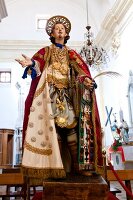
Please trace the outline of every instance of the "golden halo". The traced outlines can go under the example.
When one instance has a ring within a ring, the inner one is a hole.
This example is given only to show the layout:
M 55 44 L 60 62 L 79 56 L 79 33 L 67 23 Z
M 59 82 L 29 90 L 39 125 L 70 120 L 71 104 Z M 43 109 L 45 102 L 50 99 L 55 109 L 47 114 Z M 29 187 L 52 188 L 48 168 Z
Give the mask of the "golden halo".
M 50 36 L 53 28 L 55 24 L 60 23 L 61 23 L 65 26 L 66 30 L 66 32 L 68 35 L 71 29 L 71 24 L 69 20 L 65 17 L 64 16 L 56 15 L 58 16 L 54 16 L 49 19 L 48 20 L 46 26 L 46 31 L 49 36 Z

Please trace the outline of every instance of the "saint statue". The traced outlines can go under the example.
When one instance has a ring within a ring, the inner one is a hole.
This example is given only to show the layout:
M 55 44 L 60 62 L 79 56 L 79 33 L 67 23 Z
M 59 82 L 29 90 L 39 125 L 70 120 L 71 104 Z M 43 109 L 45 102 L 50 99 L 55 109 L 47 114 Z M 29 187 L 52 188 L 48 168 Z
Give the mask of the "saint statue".
M 47 22 L 46 27 L 46 31 L 51 41 L 51 45 L 42 48 L 30 58 L 23 54 L 23 60 L 17 59 L 15 60 L 25 68 L 23 78 L 27 78 L 27 74 L 31 76 L 32 80 L 30 89 L 25 104 L 25 112 L 23 126 L 23 148 L 22 169 L 25 176 L 42 179 L 55 178 L 65 178 L 67 173 L 76 173 L 84 171 L 101 173 L 103 168 L 102 149 L 102 133 L 95 94 L 95 90 L 97 86 L 91 75 L 87 65 L 76 51 L 73 50 L 66 45 L 71 28 L 71 23 L 65 16 L 52 16 Z

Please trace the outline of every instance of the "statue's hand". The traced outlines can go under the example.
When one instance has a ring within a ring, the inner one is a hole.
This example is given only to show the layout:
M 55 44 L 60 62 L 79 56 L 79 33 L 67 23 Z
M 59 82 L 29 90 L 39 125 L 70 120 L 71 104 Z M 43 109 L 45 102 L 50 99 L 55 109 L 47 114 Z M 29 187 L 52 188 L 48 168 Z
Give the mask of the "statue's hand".
M 94 80 L 91 79 L 87 77 L 84 79 L 84 85 L 89 89 L 92 91 L 94 91 L 92 90 L 97 88 L 97 86 Z
M 22 67 L 26 67 L 32 65 L 32 59 L 23 54 L 22 53 L 23 59 L 22 60 L 20 59 L 14 59 L 20 64 L 21 64 Z

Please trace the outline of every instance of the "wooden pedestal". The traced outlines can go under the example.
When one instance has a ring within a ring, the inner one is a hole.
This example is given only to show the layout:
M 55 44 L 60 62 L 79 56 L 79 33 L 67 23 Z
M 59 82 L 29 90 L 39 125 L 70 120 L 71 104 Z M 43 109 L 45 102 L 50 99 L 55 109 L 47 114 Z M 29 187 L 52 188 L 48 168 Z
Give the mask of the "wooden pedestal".
M 99 175 L 88 176 L 84 176 L 79 175 L 75 176 L 67 177 L 66 179 L 62 180 L 53 180 L 45 181 L 43 184 L 44 191 L 43 194 L 43 199 L 48 200 L 107 200 L 108 188 L 108 186 L 104 179 Z

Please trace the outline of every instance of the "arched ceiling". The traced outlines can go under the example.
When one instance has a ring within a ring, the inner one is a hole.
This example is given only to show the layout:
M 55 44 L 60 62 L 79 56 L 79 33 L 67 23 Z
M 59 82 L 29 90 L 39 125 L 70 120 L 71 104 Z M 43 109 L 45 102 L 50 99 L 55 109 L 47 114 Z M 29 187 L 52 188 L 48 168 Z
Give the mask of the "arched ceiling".
M 23 43 L 23 48 L 27 49 L 29 44 L 32 50 L 36 45 L 48 44 L 46 43 L 50 41 L 44 29 L 40 31 L 36 30 L 35 22 L 35 18 L 36 14 L 46 14 L 50 16 L 57 14 L 64 15 L 69 18 L 72 24 L 72 30 L 70 36 L 70 46 L 72 47 L 76 46 L 75 48 L 81 47 L 84 41 L 84 34 L 86 31 L 87 19 L 92 28 L 91 30 L 94 34 L 94 38 L 96 43 L 103 47 L 107 46 L 107 45 L 112 39 L 115 34 L 115 30 L 119 31 L 118 27 L 129 9 L 133 3 L 133 1 L 129 0 L 94 0 L 96 1 L 88 0 L 48 0 L 50 1 L 44 0 L 5 0 L 5 4 L 7 9 L 8 16 L 1 21 L 0 26 L 0 48 L 3 53 L 3 48 L 5 49 L 16 48 L 16 46 L 21 46 Z M 88 20 L 87 17 L 87 12 L 88 14 Z M 120 26 L 123 27 L 123 24 Z
M 46 13 L 45 8 L 46 7 L 48 6 L 49 13 L 50 11 L 49 6 L 50 4 L 51 10 L 53 10 L 53 14 L 59 11 L 56 11 L 56 8 L 53 9 L 52 5 L 58 5 L 53 7 L 55 7 L 59 8 L 62 7 L 62 13 L 66 13 L 66 9 L 68 13 L 70 7 L 70 12 L 69 15 L 73 15 L 70 19 L 75 17 L 78 22 L 79 19 L 79 23 L 81 23 L 80 18 L 80 17 L 82 18 L 84 12 L 84 19 L 83 24 L 87 25 L 88 22 L 92 27 L 96 35 L 100 28 L 100 26 L 104 18 L 115 2 L 119 0 L 98 0 L 94 1 L 90 0 L 61 0 L 63 1 L 55 0 L 48 0 L 50 1 L 44 0 L 36 0 L 38 1 L 33 0 L 31 4 L 31 10 L 33 5 L 34 6 L 36 2 L 44 7 L 44 13 L 45 11 Z M 9 18 L 10 16 L 10 7 L 15 6 L 16 6 L 16 10 L 17 8 L 17 6 L 21 5 L 24 0 L 5 0 L 5 3 L 7 7 Z M 79 13 L 78 19 L 77 17 L 75 12 L 75 8 Z M 31 1 L 26 1 L 26 9 L 30 9 L 28 7 L 28 2 L 30 2 Z M 74 12 L 71 11 L 71 9 L 72 7 Z M 36 8 L 37 12 L 39 11 Z M 17 10 L 16 11 L 17 14 Z

